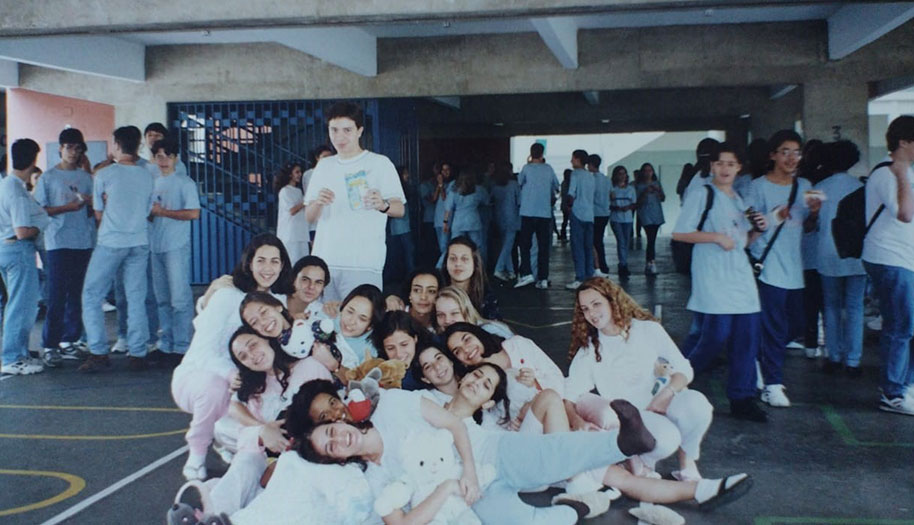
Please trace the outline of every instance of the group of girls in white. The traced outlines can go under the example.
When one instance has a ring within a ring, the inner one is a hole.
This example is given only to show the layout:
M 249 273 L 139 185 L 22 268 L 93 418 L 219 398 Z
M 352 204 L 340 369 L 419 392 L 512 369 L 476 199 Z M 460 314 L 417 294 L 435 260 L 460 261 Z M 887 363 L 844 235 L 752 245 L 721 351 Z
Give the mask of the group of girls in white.
M 182 473 L 188 480 L 167 515 L 171 523 L 260 523 L 291 519 L 296 523 L 428 523 L 456 495 L 485 523 L 570 523 L 605 512 L 618 492 L 643 501 L 667 504 L 692 500 L 706 510 L 742 495 L 752 484 L 747 474 L 704 479 L 698 468 L 701 442 L 712 421 L 712 407 L 700 392 L 688 389 L 693 371 L 660 324 L 617 285 L 603 278 L 588 279 L 576 291 L 568 377 L 534 341 L 515 334 L 500 320 L 475 244 L 462 236 L 449 241 L 444 274 L 421 269 L 412 273 L 402 298 L 384 297 L 374 285 L 357 286 L 340 304 L 321 300 L 331 274 L 321 259 L 307 255 L 291 266 L 284 245 L 270 233 L 253 238 L 233 274 L 216 280 L 199 302 L 195 336 L 186 358 L 175 371 L 171 389 L 179 407 L 193 415 L 186 437 L 191 450 Z M 439 483 L 422 502 L 391 506 L 386 488 L 403 476 L 415 432 L 446 431 L 463 472 Z M 396 388 L 364 389 L 372 409 L 363 414 L 364 402 L 352 392 L 364 382 L 348 383 L 369 359 L 381 370 L 400 370 Z M 546 507 L 530 506 L 517 493 L 542 490 L 551 484 L 565 489 Z M 223 477 L 207 480 L 206 455 L 212 442 L 230 467 Z M 678 466 L 669 479 L 660 479 L 657 462 L 676 453 Z

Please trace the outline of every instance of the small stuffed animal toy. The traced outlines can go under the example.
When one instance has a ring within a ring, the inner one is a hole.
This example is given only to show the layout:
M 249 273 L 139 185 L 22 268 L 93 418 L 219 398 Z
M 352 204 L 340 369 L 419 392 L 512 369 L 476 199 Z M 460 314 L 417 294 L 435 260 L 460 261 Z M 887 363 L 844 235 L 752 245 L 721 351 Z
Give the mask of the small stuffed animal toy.
M 673 368 L 672 364 L 664 357 L 658 357 L 654 365 L 654 372 L 655 380 L 651 392 L 652 395 L 656 395 L 659 390 L 666 386 L 669 381 L 672 374 Z
M 401 461 L 405 472 L 404 476 L 386 487 L 375 501 L 375 511 L 382 517 L 409 504 L 414 507 L 423 501 L 444 481 L 450 479 L 459 479 L 462 469 L 453 447 L 453 437 L 449 431 L 438 429 L 431 431 L 417 431 L 410 434 L 402 445 Z M 480 520 L 460 496 L 452 495 L 447 500 L 430 523 L 434 525 L 481 525 Z M 476 471 L 481 490 L 483 490 L 494 480 L 495 470 L 493 465 L 477 465 Z
M 393 388 L 400 388 L 408 367 L 407 363 L 397 360 L 387 360 L 372 357 L 367 349 L 365 353 L 365 358 L 362 363 L 355 367 L 350 367 L 338 374 L 341 380 L 347 385 L 350 381 L 358 381 L 367 376 L 369 372 L 376 368 L 381 371 L 381 378 L 377 381 L 381 387 L 386 389 Z
M 319 343 L 326 344 L 331 353 L 341 365 L 348 368 L 356 366 L 357 360 L 355 356 L 346 345 L 341 346 L 337 344 L 337 339 L 332 320 L 324 319 L 315 321 L 295 320 L 289 332 L 280 336 L 281 345 L 284 351 L 291 356 L 302 359 L 311 355 L 314 344 Z
M 350 381 L 347 388 L 348 392 L 344 400 L 347 404 L 353 421 L 358 422 L 368 419 L 373 412 L 378 403 L 380 387 L 379 382 L 382 376 L 381 370 L 377 368 L 373 368 L 361 381 Z

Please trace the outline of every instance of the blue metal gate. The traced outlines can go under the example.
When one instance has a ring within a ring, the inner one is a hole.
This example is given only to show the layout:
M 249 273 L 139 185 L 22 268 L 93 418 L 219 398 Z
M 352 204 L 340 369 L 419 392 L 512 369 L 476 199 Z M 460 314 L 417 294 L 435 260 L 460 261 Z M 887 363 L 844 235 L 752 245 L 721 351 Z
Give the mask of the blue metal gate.
M 173 103 L 168 104 L 170 126 L 180 144 L 182 158 L 192 179 L 198 182 L 201 200 L 201 218 L 192 223 L 192 283 L 205 284 L 222 274 L 229 273 L 237 263 L 244 245 L 257 233 L 276 230 L 276 196 L 272 187 L 274 176 L 286 162 L 299 162 L 307 169 L 307 155 L 313 148 L 328 142 L 324 112 L 335 100 L 314 101 L 298 100 L 294 101 L 272 101 Z M 417 162 L 415 121 L 411 104 L 405 100 L 358 100 L 365 110 L 365 127 L 362 140 L 363 146 L 412 167 Z M 385 105 L 385 113 L 392 115 L 381 133 L 380 104 Z

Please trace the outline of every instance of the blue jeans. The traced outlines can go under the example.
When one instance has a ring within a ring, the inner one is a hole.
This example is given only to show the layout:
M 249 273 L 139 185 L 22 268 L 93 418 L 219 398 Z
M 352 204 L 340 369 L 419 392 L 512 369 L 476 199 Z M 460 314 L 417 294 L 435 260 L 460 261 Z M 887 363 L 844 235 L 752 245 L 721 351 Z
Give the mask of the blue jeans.
M 127 338 L 130 355 L 137 357 L 145 357 L 147 350 L 146 344 L 149 337 L 148 321 L 146 313 L 147 278 L 149 259 L 149 250 L 147 245 L 124 248 L 115 248 L 98 245 L 93 252 L 89 263 L 82 295 L 83 309 L 83 319 L 90 351 L 94 355 L 106 355 L 109 351 L 104 315 L 101 306 L 113 279 L 122 270 L 128 317 Z
M 499 225 L 498 230 L 499 237 L 498 242 L 501 244 L 495 266 L 495 272 L 515 273 L 512 259 L 512 253 L 517 232 L 513 229 L 505 230 Z
M 0 241 L 0 273 L 5 284 L 8 296 L 4 309 L 2 343 L 2 365 L 9 365 L 19 360 L 28 358 L 29 334 L 36 320 L 39 295 L 38 270 L 36 264 L 36 248 L 33 240 L 17 240 L 12 242 Z
M 911 341 L 914 336 L 914 272 L 900 267 L 864 262 L 865 269 L 872 279 L 883 321 L 880 337 L 880 349 L 883 360 L 883 370 L 882 387 L 884 395 L 891 398 L 904 395 L 906 388 L 914 382 L 914 370 L 911 365 L 912 361 Z
M 168 353 L 182 354 L 186 352 L 192 337 L 194 310 L 193 293 L 190 285 L 191 273 L 191 261 L 188 246 L 171 251 L 151 254 L 151 272 L 155 289 L 154 295 L 156 299 L 159 325 L 161 335 L 158 345 L 159 350 Z
M 446 256 L 447 245 L 450 239 L 450 234 L 444 231 L 443 227 L 435 227 L 439 250 L 440 255 L 437 261 L 436 266 L 438 268 L 444 268 L 443 263 Z
M 627 258 L 629 250 L 632 233 L 632 222 L 622 222 L 612 221 L 610 224 L 616 240 L 618 263 L 620 267 L 628 267 Z
M 607 216 L 594 216 L 594 229 L 593 244 L 596 251 L 596 261 L 599 268 L 604 274 L 609 272 L 605 254 L 605 230 L 610 217 Z
M 81 295 L 88 264 L 92 253 L 92 249 L 55 249 L 46 252 L 46 263 L 47 285 L 49 292 L 46 318 L 43 330 L 42 344 L 44 348 L 56 348 L 62 342 L 77 342 L 82 334 L 82 318 Z
M 727 397 L 731 400 L 738 400 L 756 397 L 756 374 L 755 361 L 758 354 L 760 335 L 760 313 L 738 314 L 707 314 L 695 312 L 690 332 L 680 347 L 682 353 L 690 362 L 696 374 L 710 369 L 713 365 L 716 357 L 724 347 L 728 353 L 729 375 L 727 390 Z
M 825 343 L 829 359 L 834 362 L 844 362 L 847 366 L 856 367 L 860 365 L 863 346 L 863 306 L 866 275 L 857 275 L 841 277 L 833 277 L 821 275 L 824 303 Z M 842 311 L 845 315 L 842 322 Z
M 147 291 L 145 301 L 145 309 L 149 333 L 149 338 L 146 344 L 153 345 L 157 344 L 157 336 L 159 329 L 159 325 L 157 305 L 155 294 L 155 286 L 153 282 L 152 266 L 151 261 L 147 270 Z M 128 311 L 126 294 L 124 288 L 123 267 L 118 272 L 114 286 L 115 290 L 115 304 L 117 308 L 118 334 L 119 338 L 127 338 L 128 330 Z
M 518 492 L 567 479 L 579 473 L 620 462 L 627 457 L 619 451 L 617 443 L 618 432 L 572 432 L 536 435 L 507 432 L 498 434 L 495 481 L 487 488 L 482 497 L 473 507 L 482 522 L 487 523 L 550 525 L 573 524 L 577 522 L 577 513 L 568 506 L 534 507 L 522 501 L 518 496 Z
M 761 308 L 761 343 L 759 349 L 759 361 L 765 385 L 783 384 L 783 366 L 786 353 L 786 346 L 799 331 L 795 327 L 800 326 L 803 318 L 803 289 L 785 289 L 767 284 L 759 280 L 758 285 Z
M 572 214 L 571 219 L 571 242 L 572 254 L 575 270 L 575 280 L 582 281 L 592 276 L 594 271 L 593 258 L 593 222 L 584 222 L 580 220 Z

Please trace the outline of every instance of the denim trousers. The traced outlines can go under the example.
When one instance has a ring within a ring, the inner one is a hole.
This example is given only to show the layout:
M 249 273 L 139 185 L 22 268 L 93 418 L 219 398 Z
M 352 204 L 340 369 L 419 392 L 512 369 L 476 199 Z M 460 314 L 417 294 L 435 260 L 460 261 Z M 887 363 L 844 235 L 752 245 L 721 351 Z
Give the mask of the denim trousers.
M 39 295 L 38 270 L 36 264 L 36 248 L 33 240 L 16 240 L 14 241 L 0 241 L 0 274 L 6 287 L 8 298 L 4 308 L 3 317 L 2 352 L 2 365 L 8 365 L 28 357 L 29 339 L 30 332 L 36 320 Z
M 145 357 L 147 350 L 146 344 L 149 336 L 146 302 L 148 282 L 149 249 L 147 245 L 119 248 L 98 245 L 93 252 L 89 263 L 82 295 L 83 309 L 83 320 L 90 352 L 94 355 L 106 355 L 109 351 L 104 315 L 101 306 L 113 279 L 122 271 L 124 288 L 127 304 L 127 339 L 130 356 Z
M 609 220 L 609 216 L 594 216 L 594 227 L 593 244 L 596 251 L 596 261 L 597 265 L 602 272 L 607 273 L 609 272 L 605 253 L 605 231 Z
M 92 249 L 55 249 L 46 252 L 46 267 L 48 295 L 46 320 L 43 328 L 42 343 L 43 348 L 57 348 L 61 342 L 77 342 L 82 334 L 82 319 L 81 296 L 85 277 Z
M 147 272 L 147 291 L 145 301 L 145 309 L 149 333 L 149 337 L 147 341 L 147 345 L 156 345 L 159 326 L 157 304 L 155 296 L 155 286 L 153 280 L 151 260 Z M 118 272 L 114 286 L 115 296 L 115 304 L 117 308 L 118 337 L 126 339 L 128 331 L 128 311 L 126 294 L 124 288 L 123 267 Z
M 632 234 L 632 222 L 622 222 L 612 221 L 610 224 L 616 240 L 617 254 L 620 267 L 628 267 L 628 255 Z
M 580 220 L 572 214 L 571 219 L 571 242 L 572 254 L 575 271 L 575 280 L 582 281 L 592 276 L 594 271 L 593 262 L 593 222 L 584 222 Z
M 189 245 L 181 248 L 160 253 L 151 253 L 151 270 L 157 307 L 160 335 L 157 348 L 162 352 L 182 354 L 186 352 L 192 337 L 194 310 L 193 293 L 190 285 L 191 273 L 191 263 Z
M 756 371 L 755 362 L 759 349 L 761 320 L 759 313 L 737 314 L 709 314 L 694 312 L 690 332 L 680 347 L 681 352 L 690 362 L 696 374 L 710 369 L 722 349 L 727 348 L 729 371 L 727 397 L 731 400 L 738 400 L 756 397 Z
M 512 257 L 512 253 L 517 232 L 516 230 L 510 228 L 506 230 L 500 225 L 497 225 L 498 241 L 498 254 L 495 266 L 495 271 L 510 273 L 514 273 L 514 267 Z
M 912 361 L 911 341 L 914 336 L 914 272 L 901 267 L 864 262 L 865 269 L 872 279 L 883 321 L 879 344 L 883 362 L 881 382 L 884 396 L 895 397 L 903 395 L 908 386 L 914 383 L 914 370 L 911 365 Z
M 824 303 L 825 345 L 829 359 L 834 362 L 844 362 L 847 366 L 856 367 L 860 365 L 863 346 L 863 320 L 864 290 L 866 282 L 866 275 L 857 275 L 837 277 L 821 275 Z

